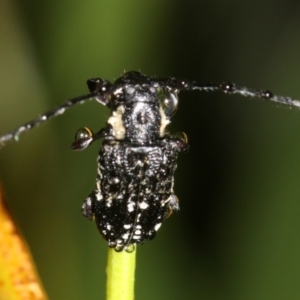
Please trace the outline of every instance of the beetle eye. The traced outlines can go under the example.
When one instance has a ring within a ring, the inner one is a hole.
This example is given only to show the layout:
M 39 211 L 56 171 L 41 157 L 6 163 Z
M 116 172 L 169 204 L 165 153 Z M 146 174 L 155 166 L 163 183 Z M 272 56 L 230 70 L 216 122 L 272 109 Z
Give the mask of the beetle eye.
M 178 98 L 176 93 L 169 92 L 167 93 L 163 93 L 161 96 L 161 105 L 163 110 L 166 115 L 166 116 L 170 117 L 174 115 L 177 110 L 178 106 Z

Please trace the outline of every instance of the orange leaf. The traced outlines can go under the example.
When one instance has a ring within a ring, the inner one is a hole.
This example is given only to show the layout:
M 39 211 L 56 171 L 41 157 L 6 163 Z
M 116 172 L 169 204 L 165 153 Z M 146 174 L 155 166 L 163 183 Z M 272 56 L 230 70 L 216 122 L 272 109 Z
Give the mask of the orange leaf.
M 0 300 L 45 300 L 47 298 L 40 282 L 30 253 L 27 245 L 17 228 L 12 218 L 4 204 L 3 197 L 0 190 Z

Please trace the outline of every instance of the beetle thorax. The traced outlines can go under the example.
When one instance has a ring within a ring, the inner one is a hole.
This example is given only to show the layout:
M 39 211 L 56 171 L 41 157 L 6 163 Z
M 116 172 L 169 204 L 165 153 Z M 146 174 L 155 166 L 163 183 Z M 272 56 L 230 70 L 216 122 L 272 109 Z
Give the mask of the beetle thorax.
M 156 93 L 152 93 L 146 92 L 141 88 L 139 89 L 131 87 L 127 89 L 127 93 L 121 97 L 116 101 L 119 105 L 113 108 L 111 116 L 107 122 L 112 126 L 112 134 L 116 140 L 126 140 L 135 145 L 152 145 L 156 143 L 159 138 L 165 136 L 165 127 L 169 122 L 166 117 Z

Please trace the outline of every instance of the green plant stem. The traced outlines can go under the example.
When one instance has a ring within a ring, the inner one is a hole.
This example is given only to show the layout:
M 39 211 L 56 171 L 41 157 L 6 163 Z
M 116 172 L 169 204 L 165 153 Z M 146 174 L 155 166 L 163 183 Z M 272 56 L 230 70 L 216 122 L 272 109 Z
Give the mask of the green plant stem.
M 106 300 L 133 300 L 134 298 L 135 265 L 136 253 L 136 248 L 132 253 L 128 253 L 124 251 L 120 252 L 117 252 L 109 247 L 108 254 L 108 259 L 106 272 L 107 274 L 107 281 Z

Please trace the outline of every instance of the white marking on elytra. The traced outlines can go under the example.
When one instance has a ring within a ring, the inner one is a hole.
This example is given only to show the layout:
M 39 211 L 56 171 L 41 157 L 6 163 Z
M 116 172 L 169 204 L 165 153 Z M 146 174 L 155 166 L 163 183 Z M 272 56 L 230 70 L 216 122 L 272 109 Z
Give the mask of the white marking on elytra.
M 112 203 L 112 197 L 108 197 L 105 202 L 106 207 L 111 207 Z
M 133 187 L 133 183 L 131 181 L 128 186 L 128 189 L 132 189 Z
M 103 176 L 102 175 L 101 168 L 98 167 L 97 170 L 99 178 L 102 179 Z M 99 155 L 98 157 L 98 161 L 100 159 Z
M 100 190 L 98 189 L 95 194 L 96 198 L 97 201 L 101 201 L 103 198 L 103 197 Z
M 148 188 L 145 188 L 144 193 L 146 195 L 150 194 L 151 192 L 152 191 Z
M 129 233 L 128 232 L 124 234 L 123 233 L 122 238 L 125 240 L 127 240 L 129 236 Z
M 151 93 L 154 93 L 152 94 L 156 93 L 157 90 L 155 89 L 157 88 L 151 87 L 149 89 Z
M 144 201 L 140 203 L 139 204 L 139 208 L 143 210 L 146 209 L 149 205 Z
M 118 177 L 114 177 L 113 179 L 112 177 L 111 184 L 117 184 L 121 181 L 120 180 Z
M 167 155 L 164 154 L 163 157 L 163 163 L 166 164 L 168 159 Z
M 124 196 L 123 197 L 123 193 L 119 194 L 118 195 L 116 198 L 118 200 L 122 200 Z
M 93 205 L 92 204 L 92 201 L 90 197 L 89 196 L 86 200 L 86 204 L 89 206 Z
M 122 226 L 124 227 L 122 228 L 126 229 L 130 229 L 132 226 L 132 224 L 126 224 Z
M 128 212 L 130 212 L 134 211 L 135 203 L 134 202 L 130 202 L 127 204 L 127 208 Z
M 156 231 L 161 227 L 162 223 L 157 223 L 154 228 L 155 232 Z
M 131 86 L 129 86 L 126 90 L 127 93 L 131 95 L 135 92 L 135 88 Z

